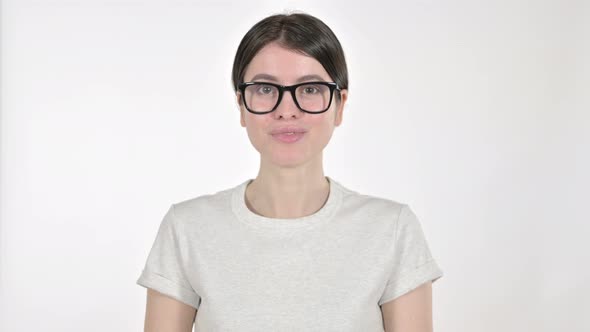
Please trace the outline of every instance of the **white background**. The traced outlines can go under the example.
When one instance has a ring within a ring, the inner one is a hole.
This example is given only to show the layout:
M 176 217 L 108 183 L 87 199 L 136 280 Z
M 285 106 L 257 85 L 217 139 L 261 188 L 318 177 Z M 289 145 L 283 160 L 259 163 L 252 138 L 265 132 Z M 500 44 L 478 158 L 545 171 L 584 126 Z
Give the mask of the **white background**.
M 2 0 L 2 67 L 0 161 L 1 198 L 0 249 L 0 331 L 140 331 L 143 327 L 146 290 L 136 284 L 162 218 L 171 203 L 228 188 L 257 175 L 258 156 L 241 125 L 231 86 L 231 66 L 238 43 L 249 28 L 264 16 L 289 10 L 303 10 L 321 19 L 333 29 L 344 47 L 350 71 L 350 97 L 344 116 L 325 152 L 325 174 L 362 193 L 385 197 L 409 204 L 420 218 L 433 254 L 446 275 L 433 285 L 435 331 L 590 331 L 589 201 L 590 195 L 590 8 L 587 1 L 409 1 L 405 2 L 337 1 L 50 1 Z

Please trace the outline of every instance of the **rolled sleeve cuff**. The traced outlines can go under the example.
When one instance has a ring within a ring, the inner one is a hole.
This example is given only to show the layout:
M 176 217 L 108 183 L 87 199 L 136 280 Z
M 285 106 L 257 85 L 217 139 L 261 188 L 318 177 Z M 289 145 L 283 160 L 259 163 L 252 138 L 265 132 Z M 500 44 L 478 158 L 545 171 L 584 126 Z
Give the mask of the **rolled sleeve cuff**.
M 400 296 L 405 294 L 423 284 L 429 281 L 434 282 L 443 276 L 443 272 L 440 268 L 435 260 L 431 260 L 426 263 L 411 271 L 407 271 L 399 278 L 391 282 L 387 285 L 379 302 L 378 303 L 380 306 L 384 303 L 395 299 Z
M 200 296 L 193 291 L 184 287 L 173 281 L 159 274 L 149 270 L 144 269 L 135 283 L 146 288 L 150 288 L 184 303 L 198 309 L 200 302 Z

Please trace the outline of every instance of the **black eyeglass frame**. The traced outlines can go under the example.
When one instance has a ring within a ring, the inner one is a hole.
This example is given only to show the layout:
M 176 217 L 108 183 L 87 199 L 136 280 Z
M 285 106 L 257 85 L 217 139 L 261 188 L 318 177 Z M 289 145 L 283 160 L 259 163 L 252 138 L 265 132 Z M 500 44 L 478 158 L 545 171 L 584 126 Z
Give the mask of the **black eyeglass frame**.
M 313 81 L 309 82 L 304 82 L 288 86 L 267 82 L 253 81 L 255 82 L 243 82 L 238 84 L 238 88 L 241 93 L 243 102 L 246 109 L 250 112 L 256 114 L 265 114 L 270 113 L 276 110 L 282 99 L 284 91 L 289 91 L 296 106 L 302 111 L 306 113 L 314 114 L 318 114 L 326 112 L 330 108 L 334 94 L 334 90 L 341 91 L 341 89 L 336 82 Z M 295 92 L 298 87 L 309 84 L 317 84 L 324 85 L 328 87 L 330 91 L 330 97 L 328 106 L 324 110 L 315 112 L 304 110 L 299 104 L 296 97 Z M 245 93 L 245 89 L 249 86 L 259 84 L 269 85 L 275 87 L 279 92 L 276 105 L 269 111 L 259 112 L 254 111 L 249 108 L 246 101 Z

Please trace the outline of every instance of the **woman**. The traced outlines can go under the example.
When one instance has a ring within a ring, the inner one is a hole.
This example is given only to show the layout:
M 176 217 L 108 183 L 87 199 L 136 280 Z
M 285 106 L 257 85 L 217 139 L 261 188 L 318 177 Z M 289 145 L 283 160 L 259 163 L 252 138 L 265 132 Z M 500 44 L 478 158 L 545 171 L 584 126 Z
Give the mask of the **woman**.
M 322 153 L 336 127 L 340 125 L 348 93 L 347 67 L 340 43 L 329 27 L 313 16 L 298 13 L 287 15 L 274 15 L 261 20 L 249 30 L 238 47 L 232 73 L 242 126 L 246 128 L 251 143 L 260 154 L 260 167 L 257 176 L 229 189 L 172 204 L 163 220 L 143 271 L 137 283 L 148 289 L 145 331 L 191 331 L 194 322 L 196 331 L 432 331 L 431 283 L 442 276 L 442 271 L 432 257 L 417 217 L 407 205 L 391 200 L 357 193 L 324 174 Z

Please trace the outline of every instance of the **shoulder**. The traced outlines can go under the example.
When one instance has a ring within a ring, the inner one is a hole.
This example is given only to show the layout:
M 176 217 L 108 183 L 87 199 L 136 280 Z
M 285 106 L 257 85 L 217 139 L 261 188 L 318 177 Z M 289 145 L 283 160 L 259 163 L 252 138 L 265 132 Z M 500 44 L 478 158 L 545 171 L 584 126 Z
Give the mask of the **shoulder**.
M 170 208 L 177 224 L 185 224 L 214 218 L 219 215 L 227 212 L 231 208 L 229 207 L 231 194 L 233 188 L 228 188 L 212 193 L 203 194 L 201 195 L 174 202 Z
M 392 215 L 397 218 L 406 204 L 402 202 L 390 198 L 364 193 L 359 193 L 359 192 L 340 185 L 343 193 L 343 205 L 347 208 L 367 214 L 371 216 L 377 217 L 382 215 L 391 217 Z
M 383 220 L 395 224 L 402 213 L 409 206 L 405 203 L 394 199 L 367 193 L 361 193 L 343 186 L 339 185 L 343 194 L 342 208 L 345 212 L 363 216 L 367 219 L 376 220 Z

